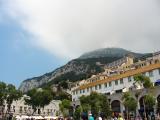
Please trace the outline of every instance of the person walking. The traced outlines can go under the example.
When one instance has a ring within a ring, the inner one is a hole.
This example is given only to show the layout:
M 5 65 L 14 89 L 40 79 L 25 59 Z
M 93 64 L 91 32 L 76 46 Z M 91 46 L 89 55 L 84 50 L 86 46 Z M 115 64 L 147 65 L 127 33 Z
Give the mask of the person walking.
M 102 120 L 102 117 L 100 116 L 99 115 L 98 120 Z
M 89 120 L 94 120 L 94 118 L 90 112 L 89 116 Z
M 121 113 L 120 113 L 118 117 L 118 120 L 124 120 Z

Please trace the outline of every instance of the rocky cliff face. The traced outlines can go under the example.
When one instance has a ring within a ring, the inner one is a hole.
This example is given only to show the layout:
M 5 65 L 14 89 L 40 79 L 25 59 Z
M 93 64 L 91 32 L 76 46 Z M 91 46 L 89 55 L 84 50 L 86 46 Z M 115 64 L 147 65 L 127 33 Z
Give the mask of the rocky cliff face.
M 54 72 L 47 73 L 39 77 L 35 77 L 30 79 L 28 79 L 22 82 L 19 88 L 22 92 L 26 92 L 31 89 L 36 88 L 44 84 L 46 84 L 51 81 L 52 81 L 56 78 L 62 75 L 65 75 L 67 73 L 74 72 L 76 75 L 85 73 L 86 72 L 87 72 L 89 66 L 84 64 L 80 64 L 77 62 L 73 60 L 71 61 L 65 65 L 53 71 Z
M 99 73 L 103 71 L 103 64 L 106 64 L 114 61 L 123 57 L 127 54 L 130 53 L 135 54 L 133 55 L 137 57 L 144 55 L 142 54 L 130 52 L 126 50 L 119 48 L 105 48 L 107 49 L 103 49 L 95 50 L 95 51 L 84 54 L 79 58 L 71 61 L 69 62 L 65 65 L 49 73 L 47 73 L 41 76 L 28 79 L 22 82 L 19 88 L 22 92 L 26 92 L 31 89 L 50 84 L 50 85 L 55 84 L 61 81 L 65 81 L 68 80 L 72 82 L 79 80 L 85 79 L 91 76 L 91 75 Z M 100 64 L 98 65 L 97 62 L 102 64 Z

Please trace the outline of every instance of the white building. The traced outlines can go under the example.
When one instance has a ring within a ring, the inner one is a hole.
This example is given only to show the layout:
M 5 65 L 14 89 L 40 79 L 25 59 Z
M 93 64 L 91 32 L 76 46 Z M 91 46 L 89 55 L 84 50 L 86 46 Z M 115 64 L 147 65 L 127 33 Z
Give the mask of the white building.
M 144 74 L 149 77 L 150 77 L 151 81 L 154 83 L 158 80 L 160 79 L 160 62 L 144 66 L 143 67 L 131 70 L 129 70 L 121 74 L 116 75 L 108 77 L 108 78 L 91 82 L 87 84 L 82 85 L 75 89 L 72 89 L 72 101 L 78 101 L 80 96 L 85 95 L 91 95 L 89 94 L 93 91 L 95 91 L 99 93 L 103 93 L 107 95 L 110 100 L 111 105 L 112 109 L 119 112 L 123 112 L 124 108 L 124 106 L 120 103 L 122 103 L 121 99 L 122 95 L 122 92 L 125 92 L 129 90 L 133 91 L 135 87 L 134 86 L 135 80 L 134 82 L 133 76 L 137 75 L 138 74 Z M 155 96 L 156 98 L 160 97 L 160 91 L 156 90 Z M 116 105 L 116 103 L 113 103 L 118 101 L 119 103 L 119 109 L 113 105 Z M 142 89 L 141 86 L 137 86 L 136 90 L 141 89 Z
M 33 111 L 32 107 L 25 104 L 24 98 L 23 96 L 20 100 L 14 101 L 13 102 L 11 106 L 11 113 L 13 113 L 13 115 L 32 115 Z M 49 115 L 50 116 L 54 116 L 59 115 L 59 103 L 62 101 L 58 100 L 52 100 L 49 105 L 47 105 L 43 108 L 38 108 L 36 112 L 35 111 L 34 115 L 40 115 L 45 116 Z M 7 109 L 7 105 L 4 105 L 4 113 Z

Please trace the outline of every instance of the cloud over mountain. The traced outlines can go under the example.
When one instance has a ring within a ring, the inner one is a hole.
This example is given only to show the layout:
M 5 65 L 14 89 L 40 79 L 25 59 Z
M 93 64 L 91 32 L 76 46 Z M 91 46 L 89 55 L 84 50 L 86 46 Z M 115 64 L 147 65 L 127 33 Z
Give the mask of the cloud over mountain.
M 159 35 L 160 27 L 160 4 L 159 0 L 94 0 L 13 0 L 2 0 L 1 5 L 1 11 L 6 12 L 10 17 L 18 22 L 22 27 L 26 31 L 33 37 L 31 42 L 36 46 L 45 50 L 59 57 L 66 58 L 72 58 L 80 56 L 84 52 L 93 50 L 98 48 L 107 47 L 122 47 L 131 50 L 139 52 L 152 52 L 155 50 L 159 50 L 160 38 L 160 33 Z

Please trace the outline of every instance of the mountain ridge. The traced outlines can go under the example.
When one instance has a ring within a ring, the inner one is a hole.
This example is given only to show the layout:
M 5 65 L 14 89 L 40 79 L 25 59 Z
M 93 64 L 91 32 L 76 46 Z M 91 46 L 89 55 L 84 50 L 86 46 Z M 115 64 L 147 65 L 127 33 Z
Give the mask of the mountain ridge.
M 106 57 L 110 57 L 114 55 L 115 56 L 120 57 L 124 56 L 128 54 L 132 54 L 136 56 L 134 57 L 138 57 L 142 55 L 143 54 L 134 52 L 121 48 L 118 48 L 112 47 L 114 48 L 102 48 L 92 51 L 82 54 L 78 59 L 84 59 L 91 58 Z
M 89 78 L 91 75 L 96 74 L 97 74 L 103 71 L 103 66 L 101 66 L 97 65 L 97 62 L 99 62 L 103 64 L 106 64 L 114 61 L 119 59 L 123 57 L 127 54 L 131 53 L 132 54 L 137 58 L 141 57 L 146 54 L 144 54 L 131 52 L 121 48 L 103 48 L 104 49 L 100 49 L 86 53 L 82 55 L 78 58 L 70 61 L 65 65 L 62 66 L 52 71 L 40 76 L 27 79 L 22 82 L 19 88 L 22 92 L 26 92 L 31 89 L 39 87 L 46 85 L 50 85 L 59 83 L 59 82 L 68 80 L 72 82 L 80 80 Z M 105 51 L 107 53 L 108 53 L 105 57 L 104 55 Z M 114 51 L 116 52 L 112 52 L 112 49 Z M 97 56 L 97 52 L 98 50 L 98 54 Z M 109 50 L 109 52 L 106 51 Z M 121 53 L 123 54 L 118 54 Z M 110 52 L 110 56 L 109 54 Z M 104 54 L 101 54 L 102 53 Z

